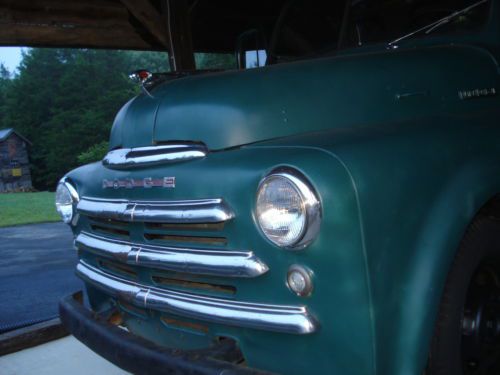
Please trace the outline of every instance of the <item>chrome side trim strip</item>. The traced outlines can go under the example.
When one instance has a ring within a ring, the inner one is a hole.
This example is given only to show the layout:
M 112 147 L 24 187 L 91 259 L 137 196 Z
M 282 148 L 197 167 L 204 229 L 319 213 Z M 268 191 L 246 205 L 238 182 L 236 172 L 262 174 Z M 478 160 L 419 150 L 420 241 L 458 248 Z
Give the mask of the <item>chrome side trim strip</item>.
M 201 320 L 227 325 L 294 334 L 309 334 L 315 332 L 318 328 L 318 323 L 305 306 L 272 305 L 242 302 L 209 297 L 188 293 L 183 293 L 165 289 L 150 287 L 121 278 L 104 272 L 80 260 L 76 271 L 77 275 L 86 282 L 112 296 L 133 304 L 139 307 L 166 312 Z
M 129 169 L 168 163 L 180 162 L 205 157 L 208 153 L 207 147 L 201 144 L 171 144 L 173 145 L 155 146 L 132 148 L 123 148 L 110 151 L 104 158 L 102 162 L 105 167 L 112 169 Z
M 237 277 L 248 278 L 260 276 L 268 271 L 268 267 L 256 257 L 252 251 L 221 251 L 205 249 L 192 249 L 172 247 L 165 247 L 133 244 L 125 241 L 113 240 L 84 232 L 80 232 L 75 241 L 75 245 L 80 249 L 85 250 L 132 265 L 142 266 L 173 271 L 216 276 L 225 277 Z
M 82 214 L 95 217 L 132 222 L 179 223 L 216 223 L 228 221 L 235 216 L 227 204 L 221 199 L 206 199 L 200 200 L 144 202 L 135 202 L 123 200 L 109 200 L 94 198 L 82 197 L 77 206 L 77 210 Z

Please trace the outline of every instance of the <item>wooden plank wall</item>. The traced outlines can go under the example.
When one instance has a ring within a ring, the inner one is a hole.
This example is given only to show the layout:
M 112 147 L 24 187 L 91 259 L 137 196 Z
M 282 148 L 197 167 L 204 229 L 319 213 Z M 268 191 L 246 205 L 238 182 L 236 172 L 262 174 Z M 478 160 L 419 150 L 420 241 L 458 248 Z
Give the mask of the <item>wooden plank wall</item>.
M 8 191 L 28 190 L 32 188 L 32 184 L 29 164 L 28 151 L 26 142 L 14 133 L 5 140 L 0 142 L 0 193 Z M 17 176 L 19 169 L 21 175 Z

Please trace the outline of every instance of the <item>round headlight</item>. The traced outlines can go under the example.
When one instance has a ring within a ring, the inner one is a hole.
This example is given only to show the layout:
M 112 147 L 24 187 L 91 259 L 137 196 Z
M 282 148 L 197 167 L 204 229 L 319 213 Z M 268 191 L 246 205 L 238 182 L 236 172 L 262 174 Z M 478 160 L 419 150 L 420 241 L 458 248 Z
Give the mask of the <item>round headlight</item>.
M 316 236 L 319 230 L 321 218 L 321 209 L 320 202 L 311 184 L 300 172 L 287 168 L 273 170 L 260 184 L 257 192 L 256 213 L 256 219 L 262 231 L 268 239 L 280 247 L 291 248 L 301 248 L 307 246 Z
M 59 182 L 57 187 L 55 200 L 56 208 L 61 217 L 63 222 L 69 224 L 72 220 L 74 216 L 76 203 L 78 203 L 79 198 L 76 189 L 69 183 L 64 179 Z

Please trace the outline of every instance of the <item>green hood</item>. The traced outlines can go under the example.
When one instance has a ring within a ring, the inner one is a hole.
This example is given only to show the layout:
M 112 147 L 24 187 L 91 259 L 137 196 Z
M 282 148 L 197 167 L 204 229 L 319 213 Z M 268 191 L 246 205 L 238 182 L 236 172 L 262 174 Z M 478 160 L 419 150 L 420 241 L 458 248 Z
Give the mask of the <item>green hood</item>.
M 427 115 L 442 113 L 444 106 L 459 112 L 467 110 L 457 96 L 457 87 L 437 86 L 437 82 L 453 82 L 466 71 L 476 71 L 474 86 L 481 87 L 481 68 L 492 66 L 490 55 L 477 48 L 462 46 L 446 46 L 412 50 L 342 56 L 297 62 L 244 71 L 235 71 L 187 77 L 165 83 L 152 90 L 154 99 L 143 94 L 129 102 L 119 113 L 113 130 L 111 146 L 136 147 L 171 141 L 197 141 L 205 143 L 212 151 L 287 136 L 332 129 L 374 126 L 379 127 L 389 123 L 403 122 L 420 116 L 424 108 Z M 484 74 L 484 87 L 488 87 L 487 74 Z

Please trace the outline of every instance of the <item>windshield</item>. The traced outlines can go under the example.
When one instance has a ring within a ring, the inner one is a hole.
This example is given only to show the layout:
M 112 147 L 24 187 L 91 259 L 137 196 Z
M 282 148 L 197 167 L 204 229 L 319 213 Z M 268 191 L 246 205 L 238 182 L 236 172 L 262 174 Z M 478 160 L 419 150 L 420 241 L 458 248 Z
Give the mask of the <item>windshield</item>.
M 283 8 L 274 28 L 269 45 L 268 63 L 275 63 L 315 55 L 342 48 L 348 48 L 376 43 L 389 43 L 415 37 L 424 37 L 429 34 L 470 32 L 477 30 L 486 23 L 489 12 L 490 0 L 408 0 L 404 1 L 388 0 L 351 0 L 347 2 L 295 0 L 287 3 Z
M 435 34 L 442 33 L 457 33 L 475 31 L 485 24 L 489 11 L 489 0 L 425 0 L 395 1 L 353 0 L 349 16 L 349 29 L 346 35 L 346 45 L 360 45 L 379 42 L 394 43 L 412 37 L 425 36 L 431 33 Z

